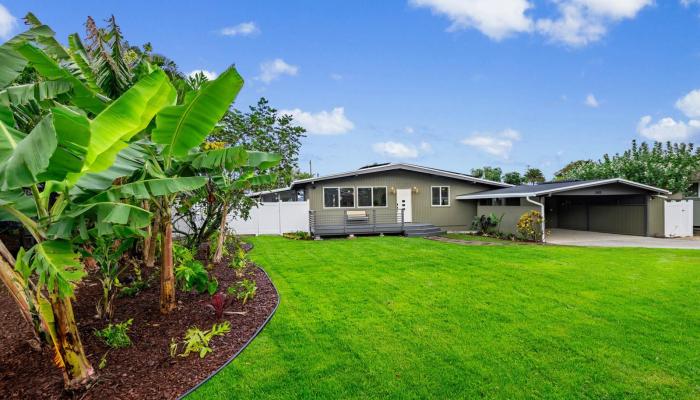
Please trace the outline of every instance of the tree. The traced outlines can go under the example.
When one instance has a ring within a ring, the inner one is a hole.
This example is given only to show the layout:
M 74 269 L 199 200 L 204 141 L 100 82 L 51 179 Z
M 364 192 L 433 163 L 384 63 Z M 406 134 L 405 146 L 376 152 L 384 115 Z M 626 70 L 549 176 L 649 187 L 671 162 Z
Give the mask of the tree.
M 621 154 L 617 153 L 612 156 L 605 154 L 602 159 L 595 161 L 579 161 L 571 163 L 556 174 L 561 179 L 576 179 L 580 180 L 618 178 L 622 178 L 649 185 L 666 189 L 676 193 L 683 193 L 688 189 L 693 178 L 700 170 L 700 149 L 696 149 L 692 143 L 666 143 L 654 142 L 652 146 L 643 141 L 640 145 L 636 141 L 632 141 L 631 148 Z
M 572 179 L 571 177 L 574 171 L 580 171 L 591 167 L 594 162 L 591 160 L 577 160 L 569 163 L 561 169 L 554 174 L 554 180 L 559 181 Z
M 503 177 L 503 182 L 508 183 L 514 185 L 520 185 L 524 183 L 523 177 L 522 177 L 520 173 L 516 171 L 512 171 L 512 172 L 505 173 Z
M 532 184 L 541 183 L 545 181 L 545 177 L 540 169 L 532 167 L 527 167 L 527 168 L 523 177 L 525 183 Z
M 268 189 L 288 186 L 294 178 L 295 171 L 299 170 L 298 157 L 302 139 L 306 130 L 294 123 L 292 116 L 288 115 L 279 115 L 277 110 L 271 107 L 267 99 L 261 98 L 255 106 L 250 106 L 249 112 L 245 113 L 238 110 L 234 110 L 226 114 L 217 130 L 210 135 L 207 140 L 211 142 L 223 142 L 227 146 L 241 146 L 252 151 L 262 151 L 280 154 L 280 163 L 269 171 L 277 175 L 278 180 L 269 186 Z
M 500 182 L 502 178 L 502 169 L 499 167 L 484 166 L 486 167 L 473 169 L 471 171 L 471 175 L 475 177 L 489 180 L 493 181 Z

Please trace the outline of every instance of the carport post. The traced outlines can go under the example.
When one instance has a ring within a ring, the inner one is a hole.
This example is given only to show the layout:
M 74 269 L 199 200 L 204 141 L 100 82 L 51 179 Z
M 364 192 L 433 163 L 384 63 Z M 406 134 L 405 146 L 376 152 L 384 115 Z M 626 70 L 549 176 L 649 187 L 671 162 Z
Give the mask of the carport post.
M 540 207 L 541 211 L 542 219 L 542 224 L 541 228 L 542 234 L 542 243 L 546 243 L 545 222 L 545 207 L 544 202 L 541 203 L 536 201 L 532 199 L 528 196 L 525 196 L 526 200 L 531 203 Z

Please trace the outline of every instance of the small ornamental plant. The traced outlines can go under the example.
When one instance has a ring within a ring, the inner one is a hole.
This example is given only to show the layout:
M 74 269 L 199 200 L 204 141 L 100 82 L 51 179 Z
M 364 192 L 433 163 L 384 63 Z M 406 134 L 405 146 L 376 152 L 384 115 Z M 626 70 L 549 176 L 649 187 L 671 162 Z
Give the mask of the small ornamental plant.
M 240 278 L 244 275 L 244 272 L 247 266 L 247 256 L 245 250 L 240 246 L 235 250 L 234 256 L 231 260 L 229 265 L 234 271 L 236 276 Z
M 233 295 L 245 305 L 248 300 L 252 300 L 255 296 L 257 291 L 257 286 L 255 281 L 247 279 L 245 279 L 237 283 L 237 286 L 232 286 L 228 288 L 228 294 Z
M 520 236 L 524 239 L 538 242 L 542 242 L 542 224 L 544 220 L 541 213 L 535 210 L 531 210 L 523 214 L 520 218 L 517 224 L 517 230 Z
M 102 340 L 107 345 L 112 348 L 124 348 L 130 346 L 132 342 L 128 335 L 128 332 L 133 322 L 133 318 L 118 324 L 111 324 L 111 323 L 104 328 L 100 330 L 95 331 L 95 336 Z
M 187 357 L 192 353 L 199 354 L 199 358 L 204 358 L 214 350 L 210 345 L 210 341 L 216 336 L 223 336 L 231 330 L 231 325 L 227 320 L 221 323 L 214 324 L 210 330 L 203 330 L 197 327 L 190 327 L 185 334 L 183 341 L 179 342 L 172 338 L 169 348 L 171 357 L 179 356 L 182 357 Z M 184 350 L 180 353 L 181 347 Z

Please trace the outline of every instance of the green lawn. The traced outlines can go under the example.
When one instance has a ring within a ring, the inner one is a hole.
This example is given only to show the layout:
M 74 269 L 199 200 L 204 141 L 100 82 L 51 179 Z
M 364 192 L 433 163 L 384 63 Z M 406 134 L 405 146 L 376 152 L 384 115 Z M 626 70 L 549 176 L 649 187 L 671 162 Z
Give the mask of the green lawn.
M 281 295 L 281 304 L 270 324 L 239 358 L 199 390 L 190 398 L 300 399 L 371 398 L 614 398 L 700 398 L 700 252 L 691 250 L 621 249 L 527 246 L 462 246 L 416 238 L 374 237 L 351 240 L 296 241 L 275 237 L 261 237 L 250 240 L 256 245 L 250 256 L 267 270 Z

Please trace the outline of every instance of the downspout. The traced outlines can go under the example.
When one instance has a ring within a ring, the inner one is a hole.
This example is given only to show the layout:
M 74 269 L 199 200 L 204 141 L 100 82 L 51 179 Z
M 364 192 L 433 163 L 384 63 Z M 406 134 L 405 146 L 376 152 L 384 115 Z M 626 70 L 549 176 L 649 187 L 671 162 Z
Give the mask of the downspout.
M 525 196 L 526 200 L 531 203 L 540 207 L 541 211 L 542 219 L 542 224 L 541 228 L 542 234 L 542 243 L 546 243 L 545 222 L 545 205 L 532 199 L 528 196 Z

